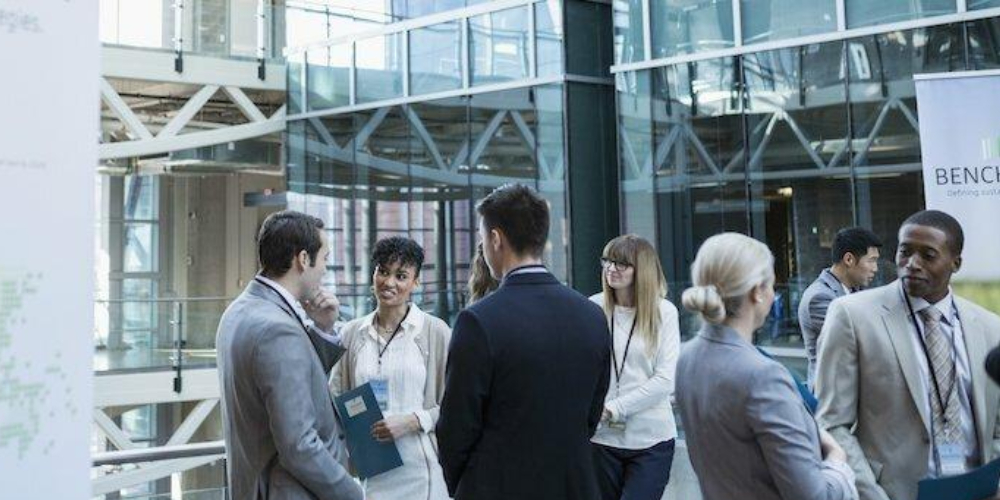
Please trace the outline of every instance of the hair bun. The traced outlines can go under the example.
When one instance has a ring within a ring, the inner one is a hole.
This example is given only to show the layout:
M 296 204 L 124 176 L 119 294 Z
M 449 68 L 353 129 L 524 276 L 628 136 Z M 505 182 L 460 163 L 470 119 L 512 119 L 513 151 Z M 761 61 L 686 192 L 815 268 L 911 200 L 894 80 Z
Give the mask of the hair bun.
M 726 317 L 725 304 L 717 286 L 713 284 L 702 286 L 696 286 L 689 288 L 682 293 L 682 303 L 685 308 L 700 315 L 705 321 L 715 324 L 721 323 Z

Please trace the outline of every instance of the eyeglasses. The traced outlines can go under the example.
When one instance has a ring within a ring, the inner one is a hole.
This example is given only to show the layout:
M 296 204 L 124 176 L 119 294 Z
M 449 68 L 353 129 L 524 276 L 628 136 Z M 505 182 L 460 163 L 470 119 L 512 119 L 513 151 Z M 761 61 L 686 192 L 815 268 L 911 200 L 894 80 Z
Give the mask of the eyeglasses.
M 613 270 L 621 272 L 633 267 L 632 264 L 617 261 L 606 258 L 601 258 L 600 261 L 602 269 L 607 270 L 613 269 Z

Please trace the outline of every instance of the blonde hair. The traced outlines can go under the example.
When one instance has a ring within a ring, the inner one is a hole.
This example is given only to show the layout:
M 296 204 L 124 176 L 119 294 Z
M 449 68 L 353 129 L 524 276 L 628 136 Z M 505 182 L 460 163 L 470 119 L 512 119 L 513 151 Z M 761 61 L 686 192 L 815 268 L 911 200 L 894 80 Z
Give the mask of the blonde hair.
M 498 288 L 499 284 L 493 277 L 484 257 L 482 249 L 482 243 L 479 243 L 471 266 L 471 270 L 468 282 L 468 288 L 469 294 L 468 301 L 468 305 L 472 305 L 476 301 L 480 300 L 493 291 Z
M 727 232 L 710 237 L 701 245 L 691 269 L 692 280 L 694 285 L 682 294 L 682 303 L 685 308 L 700 315 L 704 321 L 714 324 L 721 323 L 738 312 L 743 304 L 744 298 L 749 291 L 760 285 L 774 283 L 774 257 L 768 247 L 763 243 L 742 234 Z
M 660 310 L 660 301 L 666 297 L 668 289 L 658 256 L 653 246 L 642 237 L 632 234 L 627 234 L 613 239 L 606 245 L 602 253 L 603 258 L 632 265 L 634 269 L 634 277 L 632 285 L 636 308 L 636 331 L 645 342 L 647 354 L 654 353 L 658 346 L 658 334 L 661 323 Z M 613 318 L 614 307 L 616 306 L 614 291 L 607 283 L 606 272 L 602 267 L 601 276 L 603 295 L 603 308 L 608 318 Z

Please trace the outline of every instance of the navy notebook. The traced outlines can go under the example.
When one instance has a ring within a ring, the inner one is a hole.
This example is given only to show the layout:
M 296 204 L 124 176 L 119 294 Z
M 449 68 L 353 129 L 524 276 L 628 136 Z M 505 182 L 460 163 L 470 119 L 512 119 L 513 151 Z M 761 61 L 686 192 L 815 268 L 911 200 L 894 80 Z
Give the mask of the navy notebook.
M 1000 476 L 1000 458 L 969 472 L 959 475 L 934 479 L 927 479 L 919 481 L 918 500 L 983 500 L 991 498 L 997 493 Z
M 366 383 L 335 398 L 334 403 L 344 431 L 352 465 L 361 479 L 366 479 L 401 466 L 402 461 L 394 442 L 378 442 L 371 434 L 372 426 L 383 418 L 370 384 Z

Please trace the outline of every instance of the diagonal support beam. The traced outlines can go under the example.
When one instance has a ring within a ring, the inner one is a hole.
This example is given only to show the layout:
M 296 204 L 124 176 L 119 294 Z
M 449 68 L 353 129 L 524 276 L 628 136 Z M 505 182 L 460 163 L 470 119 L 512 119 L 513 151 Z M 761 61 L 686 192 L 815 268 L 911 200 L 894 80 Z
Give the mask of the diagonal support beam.
M 474 170 L 476 164 L 491 140 L 501 125 L 507 113 L 506 109 L 497 112 L 490 121 L 484 131 L 480 136 L 472 150 L 469 161 L 470 169 Z
M 448 171 L 448 167 L 445 163 L 433 139 L 414 109 L 410 106 L 405 106 L 404 111 L 406 118 L 429 153 L 437 167 L 444 171 Z
M 653 161 L 649 166 L 650 170 L 645 174 L 651 175 L 654 170 L 659 170 L 660 166 L 663 165 L 681 133 L 680 127 L 674 126 L 669 133 L 666 139 L 658 145 L 654 154 Z
M 174 460 L 164 462 L 149 466 L 107 475 L 93 479 L 92 484 L 92 496 L 101 496 L 133 486 L 150 482 L 167 477 L 173 474 L 186 471 L 224 459 L 226 455 L 211 455 L 207 456 Z
M 825 165 L 822 159 L 813 147 L 812 147 L 810 142 L 793 117 L 782 111 L 782 118 L 790 128 L 810 157 L 816 165 L 818 169 L 823 170 Z
M 895 106 L 895 99 L 890 99 L 883 105 L 869 134 L 866 138 L 860 150 L 854 158 L 854 166 L 862 165 L 866 160 L 871 147 L 881 130 L 889 111 Z
M 190 413 L 167 442 L 165 446 L 170 446 L 183 444 L 187 444 L 196 432 L 215 408 L 219 401 L 218 399 L 202 400 Z
M 626 128 L 622 127 L 619 133 L 620 140 L 624 143 L 623 151 L 625 159 L 625 163 L 628 170 L 633 176 L 626 179 L 646 179 L 643 176 L 636 157 L 632 143 Z
M 537 157 L 541 173 L 543 179 L 549 180 L 554 178 L 554 172 L 544 155 L 539 153 L 538 150 L 535 135 L 519 111 L 508 111 L 511 117 L 517 131 L 527 147 L 532 151 L 533 155 Z
M 466 161 L 467 156 L 469 152 L 469 140 L 465 139 L 459 151 L 453 159 L 449 171 L 452 172 L 457 172 L 462 163 Z
M 721 173 L 717 165 L 708 152 L 703 144 L 697 136 L 691 129 L 689 124 L 685 123 L 683 126 L 684 132 L 701 159 L 709 168 L 713 174 L 720 175 Z
M 326 145 L 339 149 L 339 147 L 335 140 L 326 127 L 318 117 L 310 117 L 306 120 L 310 123 L 317 134 Z
M 133 136 L 139 139 L 153 139 L 152 135 L 133 111 L 105 78 L 100 78 L 100 87 L 101 95 L 104 101 L 119 120 L 126 126 Z
M 124 450 L 135 449 L 137 446 L 114 422 L 104 411 L 98 408 L 94 410 L 94 421 L 101 430 L 108 438 L 115 447 L 120 450 Z
M 193 95 L 184 105 L 164 128 L 160 132 L 156 138 L 166 138 L 176 136 L 194 117 L 215 94 L 218 91 L 219 87 L 215 85 L 206 85 Z
M 345 149 L 359 149 L 363 147 L 371 136 L 376 130 L 389 113 L 391 109 L 390 107 L 385 107 L 377 110 L 368 121 L 361 129 L 358 133 L 350 142 Z
M 232 86 L 224 86 L 223 90 L 246 117 L 253 122 L 262 122 L 268 119 L 246 94 L 240 88 Z

